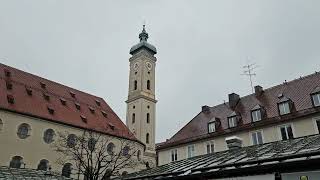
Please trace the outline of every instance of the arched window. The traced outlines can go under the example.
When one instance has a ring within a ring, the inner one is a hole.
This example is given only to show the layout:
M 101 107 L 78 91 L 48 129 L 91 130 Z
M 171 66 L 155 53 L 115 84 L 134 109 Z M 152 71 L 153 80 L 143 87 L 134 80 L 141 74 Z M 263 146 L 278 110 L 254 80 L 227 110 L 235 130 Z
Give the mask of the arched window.
M 72 164 L 71 163 L 68 163 L 64 164 L 64 165 L 62 169 L 62 176 L 66 177 L 70 177 L 70 176 L 72 172 Z
M 150 121 L 150 115 L 151 114 L 147 113 L 147 123 L 151 122 Z
M 30 137 L 30 133 L 31 129 L 29 124 L 23 123 L 20 125 L 19 125 L 17 134 L 19 138 L 24 139 L 28 137 L 29 135 Z
M 53 129 L 47 129 L 44 133 L 43 139 L 45 143 L 49 144 L 53 142 L 54 140 L 55 133 Z
M 122 155 L 124 156 L 128 156 L 129 155 L 130 147 L 129 146 L 125 146 L 122 151 Z
M 21 166 L 23 163 L 23 158 L 20 156 L 13 156 L 15 157 L 11 157 L 13 158 L 11 159 L 9 167 L 14 168 L 21 168 Z
M 114 154 L 114 150 L 115 146 L 114 143 L 110 142 L 107 146 L 107 152 L 109 155 L 113 155 Z
M 132 116 L 132 123 L 135 123 L 135 113 L 133 113 Z
M 49 161 L 45 159 L 42 159 L 39 163 L 37 169 L 38 170 L 40 170 L 47 171 L 49 166 Z
M 77 139 L 76 135 L 72 134 L 69 134 L 67 138 L 67 142 L 66 142 L 68 147 L 71 148 L 72 148 L 76 145 Z
M 95 146 L 97 141 L 93 138 L 90 138 L 88 141 L 88 148 L 90 151 L 94 151 L 95 150 Z
M 146 136 L 146 143 L 149 144 L 149 133 L 147 133 Z
M 134 90 L 137 90 L 137 80 L 135 80 L 134 83 Z
M 150 80 L 147 80 L 147 89 L 150 90 Z

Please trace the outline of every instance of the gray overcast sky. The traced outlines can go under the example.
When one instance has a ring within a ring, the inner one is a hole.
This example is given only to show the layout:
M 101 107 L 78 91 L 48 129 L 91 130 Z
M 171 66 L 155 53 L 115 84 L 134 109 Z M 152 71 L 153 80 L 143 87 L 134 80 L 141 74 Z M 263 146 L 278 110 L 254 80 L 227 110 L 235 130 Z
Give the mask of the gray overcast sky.
M 150 42 L 158 48 L 156 77 L 157 99 L 157 134 L 156 141 L 159 142 L 169 138 L 196 115 L 200 110 L 202 105 L 216 105 L 226 100 L 228 93 L 235 92 L 243 96 L 251 93 L 248 78 L 240 75 L 245 64 L 254 62 L 259 65 L 253 82 L 266 88 L 319 70 L 320 61 L 320 1 L 314 0 L 185 0 L 116 0 L 112 1 L 100 0 L 0 0 L 0 62 L 96 95 L 103 97 L 125 122 L 127 90 L 128 86 L 129 52 L 130 47 L 138 42 L 138 35 L 145 19 Z

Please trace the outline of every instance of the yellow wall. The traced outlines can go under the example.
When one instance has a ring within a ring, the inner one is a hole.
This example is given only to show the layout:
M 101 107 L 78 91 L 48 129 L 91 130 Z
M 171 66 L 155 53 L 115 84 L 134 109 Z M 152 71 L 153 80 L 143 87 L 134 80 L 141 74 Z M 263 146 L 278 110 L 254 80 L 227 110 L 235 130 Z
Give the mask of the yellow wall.
M 12 157 L 17 156 L 23 157 L 23 160 L 26 165 L 26 168 L 36 169 L 41 159 L 47 159 L 53 171 L 61 172 L 62 166 L 56 162 L 59 156 L 53 149 L 52 144 L 54 143 L 49 144 L 45 143 L 43 139 L 44 131 L 50 128 L 54 130 L 56 134 L 59 132 L 65 132 L 72 133 L 80 136 L 83 130 L 60 124 L 51 122 L 44 120 L 1 110 L 0 111 L 0 118 L 3 124 L 2 130 L 0 127 L 0 166 L 9 166 Z M 23 123 L 28 123 L 31 127 L 31 131 L 30 136 L 25 139 L 20 139 L 17 135 L 18 126 Z M 117 138 L 111 137 L 110 138 L 117 148 L 120 146 Z M 138 143 L 134 143 L 141 151 L 143 156 L 144 146 Z M 126 170 L 130 172 L 138 170 L 145 167 L 141 166 L 133 170 Z
M 205 140 L 205 141 L 201 140 L 191 143 L 173 147 L 166 149 L 158 151 L 158 161 L 159 165 L 162 165 L 171 162 L 171 150 L 176 149 L 178 150 L 178 160 L 187 159 L 187 146 L 193 144 L 195 145 L 195 155 L 201 155 L 206 154 L 206 143 L 209 141 L 213 141 L 215 146 L 215 152 L 227 150 L 227 146 L 225 140 L 225 138 L 232 136 L 237 136 L 243 139 L 243 146 L 248 146 L 252 145 L 251 132 L 258 131 L 256 130 L 261 130 L 263 134 L 263 142 L 266 143 L 281 140 L 280 132 L 279 127 L 286 124 L 290 124 L 292 125 L 294 137 L 298 137 L 310 135 L 314 134 L 319 133 L 316 127 L 315 121 L 320 118 L 320 114 L 315 116 L 301 119 L 298 119 L 288 122 L 272 126 L 265 127 L 257 129 L 253 129 L 249 131 L 245 132 L 241 132 L 230 134 L 226 136 L 220 136 Z

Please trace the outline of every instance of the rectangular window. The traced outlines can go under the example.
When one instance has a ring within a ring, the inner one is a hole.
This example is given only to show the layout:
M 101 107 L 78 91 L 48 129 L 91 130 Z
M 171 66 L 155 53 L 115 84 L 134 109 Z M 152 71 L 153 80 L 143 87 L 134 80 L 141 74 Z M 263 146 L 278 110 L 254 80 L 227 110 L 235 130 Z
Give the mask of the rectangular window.
M 190 158 L 195 156 L 195 146 L 194 145 L 190 145 L 186 148 L 188 148 L 188 152 L 187 157 Z
M 317 130 L 318 128 L 318 132 L 320 135 L 320 120 L 316 120 Z
M 211 122 L 209 123 L 208 124 L 208 132 L 211 133 L 216 131 L 215 124 L 215 122 Z
M 313 103 L 315 107 L 320 106 L 320 93 L 319 93 L 312 95 Z
M 263 136 L 261 131 L 258 131 L 251 133 L 252 143 L 253 145 L 262 144 L 263 144 Z
M 237 120 L 236 116 L 232 116 L 234 117 L 230 117 L 228 118 L 229 128 L 236 127 L 237 125 Z
M 177 149 L 173 149 L 175 150 L 171 150 L 171 160 L 172 162 L 177 161 Z
M 214 142 L 207 142 L 206 144 L 206 148 L 207 154 L 214 153 Z
M 282 140 L 294 139 L 292 138 L 294 138 L 292 129 L 291 125 L 286 125 L 281 127 L 280 128 L 281 136 Z
M 289 102 L 284 102 L 282 103 L 281 103 L 277 106 L 279 106 L 279 111 L 280 115 L 290 114 L 288 113 L 290 113 L 290 109 Z
M 257 110 L 255 110 L 251 112 L 252 117 L 252 121 L 254 122 L 262 120 L 261 119 L 261 110 L 259 109 Z

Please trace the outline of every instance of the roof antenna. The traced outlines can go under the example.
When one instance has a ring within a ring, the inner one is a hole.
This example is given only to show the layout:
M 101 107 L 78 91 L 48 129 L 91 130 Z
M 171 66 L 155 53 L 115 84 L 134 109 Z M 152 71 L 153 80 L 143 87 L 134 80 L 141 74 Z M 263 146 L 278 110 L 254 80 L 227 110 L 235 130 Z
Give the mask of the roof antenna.
M 250 76 L 249 77 L 250 83 L 252 91 L 252 93 L 254 93 L 254 89 L 252 79 L 253 76 L 257 76 L 255 75 L 257 74 L 252 71 L 258 67 L 256 64 L 257 63 L 251 63 L 253 64 L 248 64 L 244 66 L 243 67 L 244 70 L 242 75 Z

